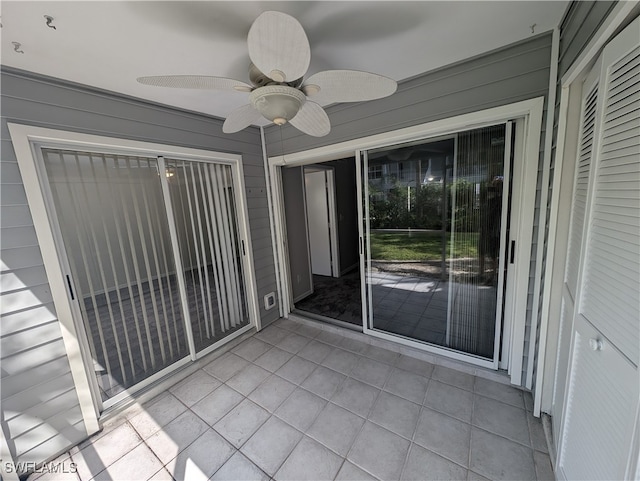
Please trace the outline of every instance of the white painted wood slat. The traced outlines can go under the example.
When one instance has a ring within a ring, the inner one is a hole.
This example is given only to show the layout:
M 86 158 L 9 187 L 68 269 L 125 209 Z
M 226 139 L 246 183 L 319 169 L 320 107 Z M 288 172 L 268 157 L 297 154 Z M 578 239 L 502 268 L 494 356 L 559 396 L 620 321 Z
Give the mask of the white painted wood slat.
M 586 207 L 591 163 L 592 159 L 598 89 L 596 84 L 586 96 L 583 105 L 583 114 L 579 153 L 573 199 L 573 212 L 571 220 L 567 258 L 566 282 L 571 296 L 575 297 L 579 267 L 580 252 Z
M 640 302 L 640 253 L 636 242 L 621 239 L 617 243 L 624 245 L 613 250 L 608 243 L 601 240 L 603 235 L 614 236 L 619 232 L 631 234 L 640 232 L 640 205 L 637 194 L 640 188 L 640 137 L 637 130 L 631 129 L 613 134 L 605 123 L 602 133 L 603 138 L 594 188 L 593 213 L 586 257 L 587 268 L 585 274 L 583 300 L 581 310 L 585 317 L 621 350 L 628 359 L 637 366 L 640 360 L 638 309 Z M 622 69 L 632 72 L 640 68 L 640 46 L 633 49 L 632 55 L 627 55 L 609 68 L 606 79 L 608 87 L 603 109 L 604 118 L 610 117 L 612 111 L 620 111 L 618 98 L 623 97 L 626 105 L 632 107 L 618 119 L 632 124 L 640 121 L 640 94 L 635 84 L 627 84 L 626 88 L 618 88 L 626 82 L 626 75 L 617 74 Z M 630 194 L 627 198 L 610 196 L 607 190 L 603 191 L 603 184 L 609 189 L 619 189 Z M 627 90 L 632 90 L 631 95 L 626 95 Z

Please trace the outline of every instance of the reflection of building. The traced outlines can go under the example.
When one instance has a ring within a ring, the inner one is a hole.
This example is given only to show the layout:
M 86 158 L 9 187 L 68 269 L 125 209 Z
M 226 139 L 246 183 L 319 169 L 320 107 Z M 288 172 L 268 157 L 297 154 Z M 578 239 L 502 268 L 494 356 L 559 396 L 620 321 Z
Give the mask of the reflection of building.
M 387 162 L 369 165 L 368 177 L 371 185 L 389 185 L 389 188 L 395 185 L 407 186 L 408 185 L 415 186 L 417 179 L 421 185 L 433 182 L 440 183 L 443 181 L 444 173 L 444 166 L 449 160 L 449 156 L 444 156 L 434 157 L 430 156 L 427 158 L 421 158 L 413 160 L 399 161 L 388 160 Z
M 414 188 L 430 184 L 442 184 L 446 178 L 451 176 L 452 163 L 454 156 L 454 138 L 421 145 L 412 145 L 389 151 L 382 151 L 371 153 L 369 157 L 368 179 L 370 187 L 375 190 L 374 194 L 382 200 L 387 198 L 390 190 L 394 188 L 407 188 L 409 192 Z
M 469 131 L 458 134 L 457 156 L 454 138 L 426 144 L 416 144 L 389 151 L 380 151 L 369 154 L 368 180 L 373 195 L 381 200 L 388 198 L 389 191 L 394 188 L 407 188 L 408 193 L 414 188 L 431 184 L 450 184 L 454 181 L 465 181 L 476 185 L 476 194 L 480 194 L 480 184 L 489 181 L 498 174 L 491 164 L 503 162 L 501 158 L 495 158 L 495 151 L 502 151 L 504 144 L 504 128 L 498 127 L 483 134 L 483 139 L 472 139 Z M 475 158 L 470 162 L 460 161 L 465 158 L 466 145 L 471 142 L 482 145 L 477 155 L 491 161 L 487 162 L 477 162 Z M 456 171 L 454 174 L 454 164 L 456 164 Z

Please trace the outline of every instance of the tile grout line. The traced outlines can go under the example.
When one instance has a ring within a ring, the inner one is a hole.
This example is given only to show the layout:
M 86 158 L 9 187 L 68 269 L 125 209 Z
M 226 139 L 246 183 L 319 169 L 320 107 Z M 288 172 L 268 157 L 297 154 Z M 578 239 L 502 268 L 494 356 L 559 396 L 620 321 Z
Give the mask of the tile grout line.
M 197 437 L 183 449 L 178 452 L 175 457 L 170 460 L 165 464 L 157 455 L 155 451 L 147 444 L 147 440 L 143 438 L 142 434 L 134 427 L 136 426 L 131 425 L 132 428 L 136 433 L 142 439 L 142 443 L 151 451 L 155 458 L 159 461 L 162 466 L 163 467 L 151 476 L 152 477 L 154 476 L 163 469 L 167 471 L 171 478 L 175 480 L 175 478 L 173 475 L 166 467 L 173 459 L 177 458 L 180 454 L 199 439 L 204 433 Z M 177 416 L 168 422 L 157 431 L 150 435 L 149 435 L 147 439 L 153 436 L 164 429 L 167 425 L 174 421 L 188 411 L 190 412 L 203 422 L 206 425 L 211 429 L 213 428 L 210 426 L 194 412 L 192 411 L 190 407 L 183 402 L 178 396 L 169 391 L 169 395 L 173 396 L 176 400 L 187 409 L 181 413 Z M 198 370 L 194 371 L 195 372 L 187 377 L 189 377 L 197 372 L 203 368 L 199 368 Z M 212 392 L 218 389 L 216 387 Z M 129 421 L 127 419 L 127 424 Z M 204 399 L 205 395 L 202 399 Z
M 317 365 L 299 384 L 294 383 L 289 380 L 282 377 L 274 372 L 269 375 L 274 375 L 294 385 L 295 387 L 288 396 L 285 397 L 271 413 L 265 409 L 265 411 L 269 412 L 269 416 L 266 419 L 252 434 L 241 446 L 237 448 L 237 451 L 241 453 L 243 456 L 248 457 L 240 450 L 273 416 L 280 421 L 291 427 L 302 434 L 302 436 L 294 446 L 291 451 L 277 467 L 274 471 L 273 477 L 270 475 L 263 469 L 249 458 L 247 458 L 269 477 L 270 479 L 274 479 L 274 477 L 282 466 L 291 455 L 293 451 L 302 440 L 306 434 L 294 426 L 292 426 L 287 422 L 282 419 L 276 415 L 275 411 L 281 407 L 293 394 L 299 388 L 305 391 L 317 396 L 316 394 L 311 392 L 307 390 L 302 387 L 302 383 L 316 371 L 320 365 L 310 360 L 302 358 Z M 272 376 L 268 376 L 255 388 L 249 393 L 245 396 L 243 395 L 245 399 L 257 405 L 261 408 L 264 409 L 264 408 L 247 397 L 256 390 Z M 312 341 L 316 337 L 312 337 L 298 352 L 290 354 L 293 354 L 289 360 L 296 356 L 301 357 L 297 354 Z M 312 421 L 311 425 L 313 424 L 322 411 L 320 411 Z M 291 333 L 298 333 L 295 331 L 288 331 Z M 250 363 L 257 366 L 252 360 Z M 301 334 L 297 334 L 301 336 L 308 337 Z M 273 345 L 274 348 L 278 346 Z M 317 397 L 325 399 L 320 396 Z M 286 352 L 290 352 L 285 350 Z
M 427 384 L 418 415 L 414 429 L 411 437 L 410 444 L 409 448 L 405 456 L 399 479 L 402 479 L 408 463 L 409 457 L 413 449 L 413 445 L 415 444 L 415 436 L 423 411 L 424 413 L 426 399 L 430 385 L 432 380 L 433 371 L 432 369 L 431 375 L 428 380 Z
M 473 424 L 475 413 L 475 402 L 476 390 L 477 378 L 478 377 L 474 376 L 473 388 L 472 409 L 470 422 L 469 445 L 468 455 L 467 460 L 468 470 L 471 471 L 472 451 L 472 446 L 473 430 L 474 424 Z
M 275 470 L 273 476 L 270 477 L 275 480 L 275 476 L 284 464 L 289 458 L 298 445 L 301 443 L 305 436 L 307 436 L 311 439 L 315 441 L 315 440 L 306 434 L 306 429 L 304 432 L 300 430 L 293 426 L 291 427 L 301 432 L 302 436 L 294 446 L 291 451 L 278 466 Z M 313 374 L 321 365 L 319 363 L 314 370 L 298 385 L 296 387 L 319 397 L 324 400 L 322 397 L 303 388 L 301 384 Z M 308 430 L 315 422 L 325 408 L 327 404 L 331 401 L 328 399 L 323 409 L 318 412 L 309 425 Z M 282 406 L 293 394 L 296 390 L 295 388 L 286 399 L 282 401 L 278 407 Z M 280 418 L 276 415 L 274 410 L 272 416 L 276 416 L 276 418 L 280 420 L 289 426 L 291 425 Z
M 366 416 L 364 417 L 365 421 L 360 428 L 344 458 L 345 461 L 347 461 L 348 457 L 351 452 L 356 441 L 362 432 L 365 426 L 368 421 L 376 424 L 369 420 L 371 413 L 377 403 L 380 396 L 383 391 L 384 387 L 387 383 L 392 374 L 399 357 L 395 361 L 393 365 L 390 366 L 391 368 L 385 379 L 385 381 L 379 391 Z M 356 465 L 361 469 L 374 477 L 374 478 L 379 479 L 379 478 L 368 471 L 364 467 Z M 353 378 L 357 381 L 362 382 L 360 380 Z M 353 372 L 353 367 L 352 369 L 350 372 Z M 347 379 L 350 377 L 348 375 Z M 370 384 L 364 383 L 368 385 Z

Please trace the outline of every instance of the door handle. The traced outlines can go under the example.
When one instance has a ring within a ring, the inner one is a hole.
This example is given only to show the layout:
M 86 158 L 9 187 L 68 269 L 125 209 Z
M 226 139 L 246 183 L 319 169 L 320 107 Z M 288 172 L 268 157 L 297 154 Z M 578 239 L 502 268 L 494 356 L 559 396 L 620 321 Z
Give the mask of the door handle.
M 68 276 L 67 274 L 66 277 L 69 291 L 71 296 L 71 300 L 75 300 L 74 292 L 73 289 L 69 274 Z
M 515 254 L 515 240 L 513 240 L 511 241 L 510 250 L 510 264 L 514 264 Z
M 603 350 L 604 345 L 602 340 L 601 340 L 593 338 L 589 340 L 589 344 L 590 348 L 594 351 L 599 351 Z

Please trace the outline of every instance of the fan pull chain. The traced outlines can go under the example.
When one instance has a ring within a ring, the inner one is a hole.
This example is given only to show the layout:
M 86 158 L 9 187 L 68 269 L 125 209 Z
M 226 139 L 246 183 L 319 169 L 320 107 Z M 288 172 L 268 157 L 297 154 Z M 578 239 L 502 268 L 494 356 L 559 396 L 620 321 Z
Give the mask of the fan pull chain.
M 284 165 L 286 165 L 285 155 L 283 137 L 282 131 L 282 127 L 280 124 L 279 129 L 281 141 L 281 145 L 282 159 Z

